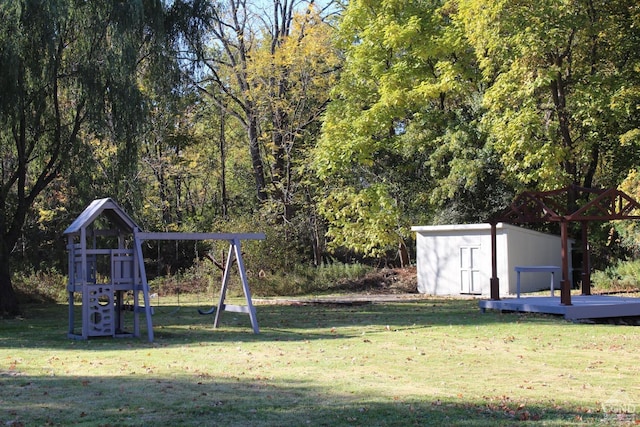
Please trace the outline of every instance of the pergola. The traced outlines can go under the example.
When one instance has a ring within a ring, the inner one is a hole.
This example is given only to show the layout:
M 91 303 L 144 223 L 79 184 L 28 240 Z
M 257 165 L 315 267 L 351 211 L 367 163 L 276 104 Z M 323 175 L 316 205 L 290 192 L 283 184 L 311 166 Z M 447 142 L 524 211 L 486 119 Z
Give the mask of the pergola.
M 499 301 L 499 278 L 497 277 L 496 226 L 499 222 L 515 224 L 547 222 L 559 223 L 561 234 L 561 249 L 562 265 L 561 296 L 560 303 L 564 305 L 571 305 L 571 290 L 568 267 L 569 252 L 568 247 L 568 224 L 573 221 L 581 224 L 583 253 L 582 272 L 582 294 L 591 295 L 590 272 L 588 249 L 588 222 L 593 221 L 602 221 L 640 219 L 640 203 L 625 193 L 615 188 L 602 189 L 588 188 L 572 185 L 561 189 L 542 192 L 524 192 L 517 196 L 509 207 L 490 219 L 491 229 L 492 255 L 492 276 L 490 280 L 490 299 Z

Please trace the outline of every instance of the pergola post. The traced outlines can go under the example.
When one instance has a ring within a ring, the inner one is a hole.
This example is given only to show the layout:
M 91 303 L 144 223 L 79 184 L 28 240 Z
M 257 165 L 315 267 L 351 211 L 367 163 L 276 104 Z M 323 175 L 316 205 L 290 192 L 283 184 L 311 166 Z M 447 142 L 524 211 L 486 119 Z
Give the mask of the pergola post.
M 588 237 L 588 223 L 584 221 L 582 223 L 582 248 L 583 252 L 582 265 L 582 295 L 591 295 L 590 274 L 590 259 Z
M 490 279 L 490 294 L 491 300 L 500 300 L 499 289 L 499 279 L 497 275 L 497 225 L 495 222 L 491 222 L 491 259 L 492 275 Z
M 561 292 L 561 305 L 572 305 L 571 300 L 571 291 L 568 267 L 568 258 L 569 254 L 568 245 L 568 223 L 565 219 L 560 222 L 561 228 L 561 247 L 562 269 Z

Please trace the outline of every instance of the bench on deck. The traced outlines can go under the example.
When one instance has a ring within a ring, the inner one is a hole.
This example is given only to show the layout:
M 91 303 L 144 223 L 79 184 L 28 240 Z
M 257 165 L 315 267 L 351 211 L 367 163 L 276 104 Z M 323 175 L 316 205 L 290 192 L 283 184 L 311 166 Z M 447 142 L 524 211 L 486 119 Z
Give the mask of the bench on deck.
M 561 273 L 561 267 L 555 266 L 515 266 L 515 270 L 517 274 L 517 298 L 520 298 L 520 287 L 521 283 L 520 280 L 520 276 L 522 272 L 545 272 L 551 274 L 550 288 L 551 292 L 551 296 L 554 297 L 554 277 L 556 272 Z

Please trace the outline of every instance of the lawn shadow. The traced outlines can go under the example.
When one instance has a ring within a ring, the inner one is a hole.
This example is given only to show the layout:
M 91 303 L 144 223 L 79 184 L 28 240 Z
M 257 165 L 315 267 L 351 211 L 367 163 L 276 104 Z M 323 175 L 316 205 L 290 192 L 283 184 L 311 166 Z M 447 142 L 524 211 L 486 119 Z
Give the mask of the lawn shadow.
M 370 425 L 449 425 L 462 426 L 511 425 L 520 421 L 536 421 L 551 425 L 582 425 L 586 422 L 595 423 L 617 415 L 600 413 L 601 408 L 573 408 L 550 399 L 539 402 L 519 402 L 506 397 L 485 397 L 475 402 L 456 397 L 426 395 L 408 399 L 372 393 L 362 395 L 346 390 L 339 391 L 315 385 L 313 378 L 302 378 L 285 384 L 255 375 L 251 378 L 219 377 L 197 372 L 178 372 L 170 378 L 141 373 L 119 376 L 27 376 L 16 372 L 12 375 L 0 374 L 3 398 L 0 402 L 0 422 L 4 425 L 185 425 L 270 426 L 293 425 L 335 426 Z

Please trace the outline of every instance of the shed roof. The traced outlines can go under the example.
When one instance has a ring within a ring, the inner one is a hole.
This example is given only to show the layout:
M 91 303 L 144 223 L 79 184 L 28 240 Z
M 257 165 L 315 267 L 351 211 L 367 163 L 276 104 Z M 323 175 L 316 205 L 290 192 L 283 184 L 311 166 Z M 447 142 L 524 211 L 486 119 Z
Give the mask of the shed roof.
M 64 232 L 65 236 L 79 233 L 81 229 L 89 225 L 101 215 L 105 215 L 113 224 L 122 230 L 134 232 L 134 229 L 139 228 L 130 216 L 114 201 L 111 198 L 95 199 L 72 223 Z
M 478 223 L 474 224 L 450 224 L 440 225 L 418 226 L 412 226 L 411 231 L 422 233 L 458 232 L 475 231 L 490 231 L 492 226 L 488 223 Z M 514 225 L 503 223 L 498 223 L 496 228 L 501 229 L 511 228 L 514 229 L 521 228 Z
M 478 223 L 474 224 L 453 224 L 445 225 L 423 226 L 412 226 L 411 230 L 419 234 L 433 236 L 431 235 L 442 236 L 457 236 L 469 234 L 478 235 L 491 235 L 491 224 L 487 223 Z M 560 237 L 555 234 L 534 230 L 520 226 L 501 222 L 496 224 L 496 228 L 499 234 L 509 234 L 516 231 L 518 234 L 541 235 Z

